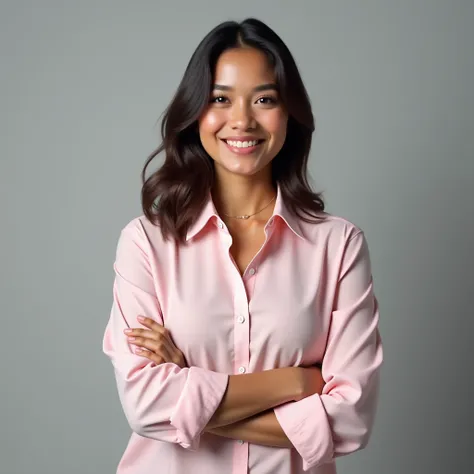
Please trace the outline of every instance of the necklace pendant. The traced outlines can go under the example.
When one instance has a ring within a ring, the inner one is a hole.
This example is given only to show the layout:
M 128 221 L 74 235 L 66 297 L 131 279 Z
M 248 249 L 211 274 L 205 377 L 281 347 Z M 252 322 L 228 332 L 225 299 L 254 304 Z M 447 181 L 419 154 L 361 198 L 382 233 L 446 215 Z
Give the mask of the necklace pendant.
M 231 216 L 227 214 L 224 214 L 225 216 L 230 218 L 246 220 L 253 216 L 254 216 L 262 211 L 268 207 L 276 198 L 276 196 L 274 196 L 274 197 L 268 204 L 258 211 L 250 215 Z

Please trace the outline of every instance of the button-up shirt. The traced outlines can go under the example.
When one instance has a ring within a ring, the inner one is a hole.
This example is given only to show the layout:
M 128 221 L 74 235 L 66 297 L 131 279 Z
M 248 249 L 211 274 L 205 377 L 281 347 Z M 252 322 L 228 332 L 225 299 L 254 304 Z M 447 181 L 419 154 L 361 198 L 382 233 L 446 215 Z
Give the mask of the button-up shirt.
M 142 215 L 133 219 L 121 229 L 114 265 L 113 304 L 103 340 L 103 350 L 113 363 L 119 396 L 125 415 L 133 432 L 118 467 L 117 474 L 301 474 L 335 474 L 335 458 L 365 448 L 372 429 L 377 402 L 380 370 L 383 358 L 381 340 L 378 328 L 379 312 L 375 295 L 367 242 L 362 230 L 346 219 L 321 211 L 320 218 L 309 224 L 290 212 L 278 190 L 273 214 L 265 226 L 265 242 L 241 276 L 229 252 L 233 239 L 215 208 L 211 196 L 195 224 L 189 229 L 185 243 L 162 239 L 161 230 Z M 293 447 L 287 448 L 266 446 L 218 436 L 203 430 L 218 407 L 227 388 L 229 376 L 286 367 L 309 366 L 320 362 L 325 383 L 322 393 L 279 405 L 272 410 Z M 173 363 L 156 364 L 135 352 L 122 330 L 128 327 L 142 327 L 136 319 L 141 313 L 169 329 L 175 344 L 184 355 L 189 367 L 181 368 Z

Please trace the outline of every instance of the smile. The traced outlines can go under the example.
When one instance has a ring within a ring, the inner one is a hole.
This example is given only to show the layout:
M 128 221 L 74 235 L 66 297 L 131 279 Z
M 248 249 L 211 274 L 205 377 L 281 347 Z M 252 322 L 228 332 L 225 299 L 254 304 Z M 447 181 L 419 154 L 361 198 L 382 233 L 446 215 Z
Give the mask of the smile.
M 254 152 L 264 141 L 264 140 L 239 141 L 235 140 L 221 140 L 233 153 L 242 154 L 249 154 Z

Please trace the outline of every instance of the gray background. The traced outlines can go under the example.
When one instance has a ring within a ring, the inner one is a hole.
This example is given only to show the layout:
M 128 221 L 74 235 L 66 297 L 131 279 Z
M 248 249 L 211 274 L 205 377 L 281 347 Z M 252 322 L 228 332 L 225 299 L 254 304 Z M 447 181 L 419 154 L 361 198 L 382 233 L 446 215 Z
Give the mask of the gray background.
M 381 327 L 386 357 L 379 413 L 371 442 L 367 450 L 338 460 L 340 474 L 474 473 L 471 454 L 473 414 L 471 377 L 474 276 L 473 272 L 474 98 L 474 1 L 309 1 L 210 2 L 18 0 L 0 2 L 0 188 L 1 230 L 0 234 L 2 335 L 0 365 L 0 474 L 113 473 L 131 433 L 119 403 L 110 363 L 101 352 L 101 343 L 112 300 L 113 259 L 120 229 L 139 213 L 140 172 L 146 157 L 158 143 L 157 120 L 174 92 L 192 52 L 204 35 L 220 21 L 254 16 L 265 21 L 279 33 L 294 54 L 311 97 L 317 124 L 310 168 L 317 189 L 325 191 L 328 211 L 348 218 L 365 229 L 371 251 L 376 290 L 381 306 Z

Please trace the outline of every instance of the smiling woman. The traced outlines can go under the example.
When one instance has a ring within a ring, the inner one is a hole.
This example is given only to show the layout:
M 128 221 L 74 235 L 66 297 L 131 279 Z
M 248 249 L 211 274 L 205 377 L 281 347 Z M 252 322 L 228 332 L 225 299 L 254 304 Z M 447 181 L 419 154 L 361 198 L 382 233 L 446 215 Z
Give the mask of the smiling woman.
M 184 242 L 188 230 L 196 221 L 207 200 L 210 189 L 228 188 L 228 177 L 234 182 L 241 176 L 267 183 L 267 189 L 249 197 L 248 191 L 231 199 L 239 205 L 220 202 L 221 192 L 215 192 L 216 205 L 230 214 L 241 214 L 242 203 L 247 211 L 257 210 L 275 195 L 275 187 L 277 183 L 290 210 L 304 220 L 320 220 L 325 218 L 318 212 L 324 210 L 323 196 L 312 191 L 307 180 L 307 164 L 314 127 L 314 121 L 309 98 L 291 53 L 277 34 L 261 21 L 250 19 L 240 23 L 226 22 L 218 26 L 203 39 L 192 56 L 177 91 L 164 116 L 161 129 L 163 142 L 149 157 L 143 171 L 142 207 L 147 218 L 159 224 L 165 238 L 172 237 Z M 146 172 L 153 158 L 165 151 L 165 165 L 146 179 Z
M 370 436 L 377 403 L 379 372 L 383 357 L 378 325 L 378 304 L 374 295 L 369 253 L 363 230 L 347 220 L 325 212 L 323 200 L 307 183 L 307 164 L 314 124 L 310 103 L 295 62 L 282 40 L 266 24 L 252 18 L 241 23 L 224 22 L 203 38 L 192 57 L 162 123 L 162 144 L 148 159 L 143 170 L 142 214 L 123 227 L 117 246 L 112 310 L 103 338 L 103 349 L 114 365 L 120 401 L 133 433 L 118 467 L 117 474 L 194 474 L 335 474 L 335 458 L 364 448 Z M 149 177 L 145 175 L 150 162 L 164 152 L 165 163 Z

